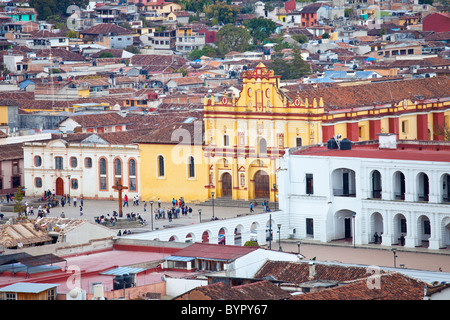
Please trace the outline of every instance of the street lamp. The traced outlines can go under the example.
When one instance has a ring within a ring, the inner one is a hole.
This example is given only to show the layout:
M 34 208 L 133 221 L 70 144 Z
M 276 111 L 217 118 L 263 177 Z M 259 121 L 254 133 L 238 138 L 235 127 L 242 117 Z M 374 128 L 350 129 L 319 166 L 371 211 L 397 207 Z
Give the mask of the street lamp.
M 281 224 L 277 224 L 279 236 L 279 251 L 282 251 L 281 244 Z
M 300 250 L 301 242 L 299 241 L 297 242 L 298 250 L 298 255 L 300 255 Z
M 70 207 L 70 192 L 71 182 L 70 178 L 71 180 L 71 175 L 66 176 L 68 177 L 68 182 L 69 186 L 68 191 L 69 189 L 68 198 L 68 203 Z
M 353 248 L 355 248 L 355 222 L 356 212 L 354 212 L 352 213 L 353 221 Z
M 272 224 L 271 213 L 269 216 L 269 250 L 271 250 L 272 234 Z
M 200 221 L 201 224 L 201 217 L 202 209 L 198 209 L 198 210 Z
M 394 258 L 394 268 L 396 268 L 396 259 L 398 256 L 396 254 L 397 249 L 395 248 L 392 249 L 392 250 Z
M 215 192 L 213 192 L 215 191 L 211 192 L 212 199 L 212 203 L 213 215 L 212 220 L 216 219 L 215 218 L 214 211 L 214 198 Z
M 151 209 L 151 218 L 152 230 L 153 232 L 153 200 L 150 201 Z
M 273 184 L 274 196 L 274 210 L 277 210 L 277 200 L 276 195 L 277 187 L 276 183 Z

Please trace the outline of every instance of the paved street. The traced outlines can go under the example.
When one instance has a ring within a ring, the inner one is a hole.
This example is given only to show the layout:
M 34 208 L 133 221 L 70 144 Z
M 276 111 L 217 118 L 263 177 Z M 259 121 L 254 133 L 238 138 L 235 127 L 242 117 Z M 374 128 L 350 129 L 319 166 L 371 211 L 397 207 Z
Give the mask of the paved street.
M 303 240 L 300 248 L 301 254 L 310 259 L 315 258 L 320 261 L 338 262 L 393 267 L 394 261 L 391 249 L 375 245 L 369 245 L 362 248 L 353 248 L 351 243 L 335 242 L 328 244 L 315 243 L 310 241 Z M 409 249 L 398 247 L 396 263 L 398 268 L 402 263 L 406 268 L 414 269 L 438 271 L 440 267 L 443 272 L 450 272 L 450 249 L 440 250 L 436 253 L 427 253 L 427 249 L 418 248 L 416 253 Z M 118 202 L 105 200 L 84 200 L 83 214 L 80 218 L 79 202 L 77 208 L 66 205 L 64 208 L 60 206 L 51 209 L 50 216 L 57 217 L 63 212 L 67 218 L 94 220 L 94 217 L 108 214 L 112 215 L 113 210 L 118 211 Z M 163 228 L 168 225 L 179 226 L 200 223 L 198 209 L 202 209 L 202 221 L 210 221 L 213 215 L 211 207 L 187 203 L 193 210 L 192 217 L 184 216 L 169 222 L 167 218 L 153 221 L 153 228 Z M 134 207 L 131 202 L 128 207 L 123 208 L 124 217 L 130 212 L 139 213 L 146 221 L 148 225 L 132 230 L 134 232 L 142 232 L 151 229 L 150 203 L 145 211 L 142 203 Z M 249 213 L 249 208 L 221 207 L 214 206 L 214 216 L 220 219 L 226 219 Z M 282 251 L 298 253 L 297 241 L 282 240 Z M 272 241 L 272 250 L 279 250 L 278 241 Z M 262 206 L 255 208 L 255 214 L 262 213 Z M 171 204 L 162 202 L 162 207 L 167 209 Z M 158 205 L 154 203 L 153 210 Z M 13 214 L 8 212 L 7 217 Z

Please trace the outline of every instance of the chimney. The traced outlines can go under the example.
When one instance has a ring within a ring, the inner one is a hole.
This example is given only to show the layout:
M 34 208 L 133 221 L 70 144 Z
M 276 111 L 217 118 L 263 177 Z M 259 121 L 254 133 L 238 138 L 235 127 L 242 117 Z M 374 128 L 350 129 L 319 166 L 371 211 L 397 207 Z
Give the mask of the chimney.
M 308 278 L 310 281 L 314 279 L 316 274 L 315 265 L 315 263 L 314 262 L 310 262 L 309 265 L 309 274 Z

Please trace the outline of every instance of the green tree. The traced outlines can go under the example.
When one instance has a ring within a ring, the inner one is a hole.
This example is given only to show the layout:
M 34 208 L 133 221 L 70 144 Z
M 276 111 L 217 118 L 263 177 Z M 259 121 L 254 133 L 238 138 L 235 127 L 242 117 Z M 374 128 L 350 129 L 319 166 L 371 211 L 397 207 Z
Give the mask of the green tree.
M 114 55 L 112 53 L 108 52 L 102 52 L 99 56 L 99 58 L 114 58 Z
M 254 18 L 243 22 L 244 25 L 249 31 L 254 40 L 254 43 L 259 42 L 263 42 L 270 38 L 269 37 L 275 30 L 277 27 L 276 23 L 270 19 L 266 19 L 262 17 L 257 17 L 259 18 Z
M 329 39 L 330 35 L 326 32 L 322 34 L 322 39 Z
M 308 42 L 308 39 L 306 35 L 302 34 L 296 34 L 292 36 L 292 38 L 301 44 Z
M 134 54 L 139 54 L 141 53 L 139 48 L 135 46 L 128 46 L 124 49 L 127 51 Z
M 203 56 L 214 57 L 216 57 L 216 49 L 208 45 L 206 45 L 201 49 L 194 49 L 189 52 L 187 56 L 187 58 L 191 60 L 195 60 L 199 59 Z
M 292 59 L 285 59 L 281 54 L 277 52 L 274 59 L 272 61 L 271 67 L 274 71 L 275 75 L 280 75 L 282 80 L 293 79 L 297 79 L 311 73 L 310 66 L 303 60 L 301 56 L 301 52 L 299 47 L 293 48 Z
M 18 216 L 19 219 L 25 211 L 25 206 L 22 202 L 22 201 L 24 197 L 22 192 L 22 188 L 20 185 L 14 195 L 15 197 L 15 201 L 14 212 L 16 212 Z
M 233 51 L 243 52 L 249 49 L 249 41 L 251 37 L 249 31 L 245 28 L 237 27 L 232 24 L 228 24 L 224 26 L 217 32 L 215 45 L 217 46 L 217 56 L 222 57 L 229 52 Z
M 68 16 L 66 12 L 67 8 L 71 5 L 78 5 L 81 9 L 86 7 L 89 3 L 89 0 L 29 0 L 29 5 L 37 10 L 39 20 L 46 20 L 52 16 Z M 56 17 L 52 17 L 53 20 L 57 19 Z
M 229 23 L 235 23 L 236 18 L 238 13 L 240 12 L 240 8 L 236 6 L 226 4 L 226 3 L 222 2 L 218 2 L 218 3 L 211 5 L 208 6 L 205 13 L 207 18 L 213 19 L 217 19 L 218 23 L 228 24 Z

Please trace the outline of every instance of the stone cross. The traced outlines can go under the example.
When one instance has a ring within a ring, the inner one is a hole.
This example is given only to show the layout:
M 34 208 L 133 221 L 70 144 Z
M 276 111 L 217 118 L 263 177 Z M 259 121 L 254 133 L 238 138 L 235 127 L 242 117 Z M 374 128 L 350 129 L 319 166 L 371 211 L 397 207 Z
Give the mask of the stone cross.
M 128 189 L 128 187 L 122 185 L 121 178 L 118 178 L 117 184 L 111 188 L 115 189 L 114 190 L 118 191 L 119 195 L 119 217 L 121 217 L 123 216 L 122 205 L 122 191 Z

